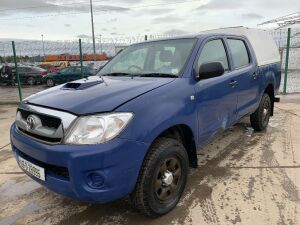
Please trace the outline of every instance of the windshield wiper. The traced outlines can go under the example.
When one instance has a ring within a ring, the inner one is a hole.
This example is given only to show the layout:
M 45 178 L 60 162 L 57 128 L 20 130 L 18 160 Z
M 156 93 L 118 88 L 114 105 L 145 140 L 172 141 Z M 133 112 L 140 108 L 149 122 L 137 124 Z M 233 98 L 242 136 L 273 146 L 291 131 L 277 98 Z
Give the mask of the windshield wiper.
M 133 73 L 117 72 L 112 72 L 114 73 L 109 73 L 101 75 L 102 76 L 131 76 L 132 78 L 135 77 L 161 77 L 174 78 L 178 78 L 178 76 L 173 74 L 163 73 L 154 72 L 150 73 L 140 73 L 142 74 L 137 73 Z
M 141 74 L 140 77 L 163 77 L 174 78 L 178 78 L 178 76 L 173 74 L 164 73 L 160 73 L 152 72 L 154 73 L 149 73 Z
M 101 76 L 131 76 L 133 75 L 129 73 L 119 72 L 112 72 L 114 73 L 101 74 Z

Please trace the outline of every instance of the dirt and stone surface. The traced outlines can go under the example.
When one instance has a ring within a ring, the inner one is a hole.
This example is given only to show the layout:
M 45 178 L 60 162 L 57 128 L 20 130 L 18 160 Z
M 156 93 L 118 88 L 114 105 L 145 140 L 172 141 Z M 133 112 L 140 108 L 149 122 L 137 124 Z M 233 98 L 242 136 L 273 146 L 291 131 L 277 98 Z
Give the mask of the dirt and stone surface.
M 19 100 L 19 97 L 18 86 L 7 86 L 3 84 L 0 84 L 0 105 L 13 104 L 18 104 Z M 23 99 L 31 95 L 46 89 L 47 87 L 44 85 L 31 85 L 33 86 L 27 85 L 21 85 L 22 95 Z
M 162 224 L 199 224 L 203 225 L 226 224 L 260 224 L 265 225 L 272 224 L 300 224 L 300 94 L 282 96 L 281 102 L 276 104 L 275 113 L 269 124 L 267 131 L 258 133 L 252 130 L 247 120 L 236 125 L 217 137 L 208 145 L 200 151 L 198 156 L 199 168 L 191 169 L 186 189 L 180 203 L 172 212 L 158 219 L 151 219 L 143 217 L 133 210 L 127 197 L 111 203 L 101 205 L 82 203 L 62 197 L 50 191 L 33 181 L 20 170 L 13 156 L 9 142 L 9 126 L 14 121 L 16 106 L 12 105 L 0 105 L 0 225 L 21 224 L 54 224 L 69 225 L 80 224 L 84 225 L 93 224 Z

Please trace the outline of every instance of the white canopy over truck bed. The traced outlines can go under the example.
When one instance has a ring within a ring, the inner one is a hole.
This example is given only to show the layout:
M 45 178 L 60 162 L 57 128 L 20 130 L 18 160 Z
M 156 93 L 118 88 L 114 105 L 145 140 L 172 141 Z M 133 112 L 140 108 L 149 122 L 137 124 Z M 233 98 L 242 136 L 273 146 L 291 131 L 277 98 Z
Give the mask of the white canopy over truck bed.
M 274 40 L 270 34 L 266 31 L 265 30 L 243 27 L 234 27 L 232 28 L 224 28 L 205 31 L 202 33 L 220 33 L 224 34 L 241 35 L 246 36 L 250 42 L 255 53 L 257 61 L 258 66 L 281 62 L 280 61 L 280 57 L 278 48 Z

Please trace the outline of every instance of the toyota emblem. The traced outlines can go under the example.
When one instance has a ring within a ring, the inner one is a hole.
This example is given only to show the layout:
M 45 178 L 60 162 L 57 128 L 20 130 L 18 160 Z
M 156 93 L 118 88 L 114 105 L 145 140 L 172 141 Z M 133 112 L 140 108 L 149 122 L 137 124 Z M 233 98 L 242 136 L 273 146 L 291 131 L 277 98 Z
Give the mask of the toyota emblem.
M 35 126 L 36 122 L 34 117 L 30 115 L 29 115 L 26 120 L 26 126 L 27 130 L 33 130 Z

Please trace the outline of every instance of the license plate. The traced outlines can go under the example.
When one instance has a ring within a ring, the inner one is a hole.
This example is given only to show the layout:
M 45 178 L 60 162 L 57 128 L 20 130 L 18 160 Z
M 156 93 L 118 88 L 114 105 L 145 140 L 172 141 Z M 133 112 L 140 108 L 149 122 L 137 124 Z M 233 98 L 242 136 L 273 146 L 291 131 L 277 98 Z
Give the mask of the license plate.
M 35 177 L 44 181 L 45 181 L 45 172 L 44 168 L 38 166 L 26 160 L 19 156 L 18 157 L 18 162 L 20 167 L 27 172 Z

